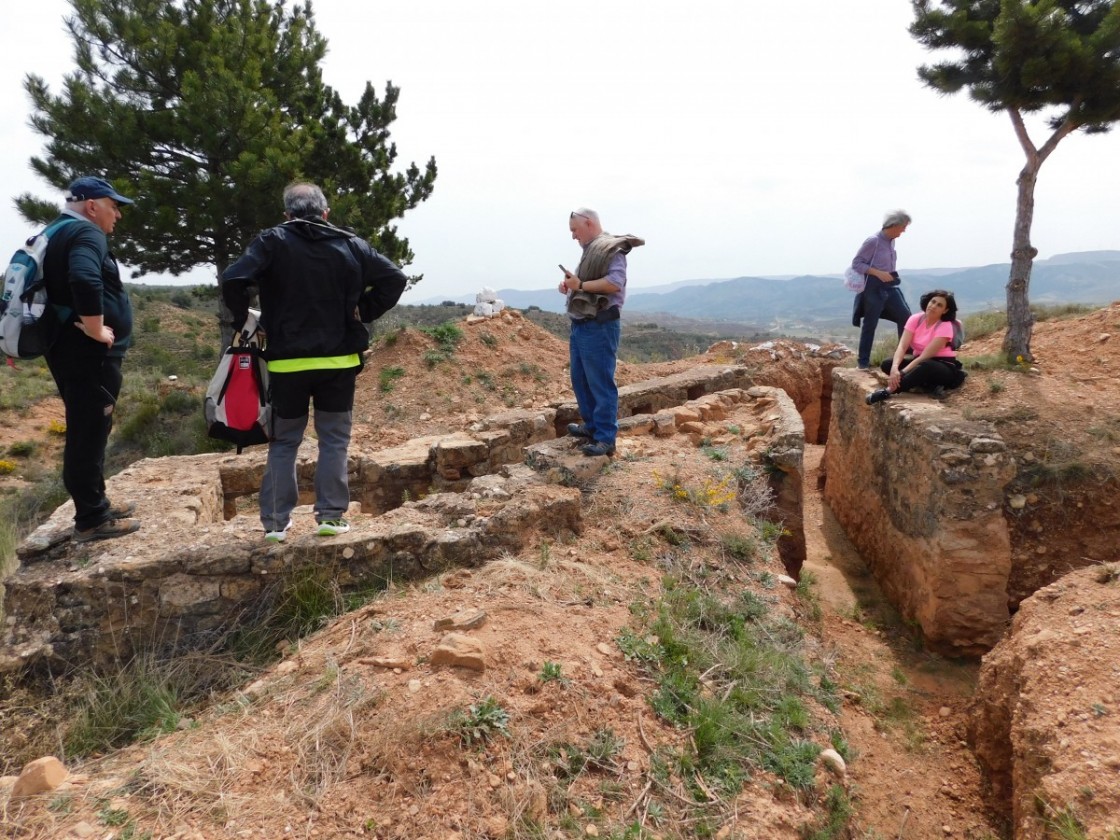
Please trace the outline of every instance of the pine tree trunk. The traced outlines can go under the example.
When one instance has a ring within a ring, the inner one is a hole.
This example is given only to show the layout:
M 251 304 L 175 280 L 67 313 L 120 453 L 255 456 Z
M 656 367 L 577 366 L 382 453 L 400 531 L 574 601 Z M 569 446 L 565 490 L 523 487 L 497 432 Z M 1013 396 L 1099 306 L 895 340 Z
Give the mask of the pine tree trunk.
M 216 267 L 219 292 L 218 297 L 218 310 L 217 314 L 221 343 L 219 352 L 223 352 L 232 342 L 234 324 L 232 323 L 233 315 L 227 306 L 221 293 L 222 275 L 229 264 L 219 260 Z
M 1037 251 L 1030 243 L 1030 232 L 1033 220 L 1034 193 L 1040 162 L 1029 161 L 1022 170 L 1018 179 L 1018 195 L 1009 281 L 1006 286 L 1007 298 L 1007 330 L 1002 349 L 1009 363 L 1017 363 L 1033 361 L 1030 349 L 1033 321 L 1029 305 L 1029 286 L 1032 267 Z

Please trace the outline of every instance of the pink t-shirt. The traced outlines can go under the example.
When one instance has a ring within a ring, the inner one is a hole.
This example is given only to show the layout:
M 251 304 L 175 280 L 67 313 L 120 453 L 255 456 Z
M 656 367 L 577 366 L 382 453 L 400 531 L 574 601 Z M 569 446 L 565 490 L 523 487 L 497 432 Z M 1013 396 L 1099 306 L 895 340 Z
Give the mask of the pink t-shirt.
M 925 313 L 917 313 L 909 318 L 904 327 L 913 334 L 910 351 L 915 356 L 920 355 L 933 339 L 941 337 L 946 338 L 946 345 L 934 354 L 934 358 L 955 358 L 955 354 L 950 345 L 953 338 L 953 324 L 949 321 L 937 321 L 931 326 L 927 326 Z

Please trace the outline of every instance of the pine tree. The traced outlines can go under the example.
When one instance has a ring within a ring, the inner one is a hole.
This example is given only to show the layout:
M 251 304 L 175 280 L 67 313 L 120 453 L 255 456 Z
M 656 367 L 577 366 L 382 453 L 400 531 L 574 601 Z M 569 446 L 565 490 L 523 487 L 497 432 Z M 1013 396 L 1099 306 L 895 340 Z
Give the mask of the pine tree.
M 435 159 L 395 172 L 397 150 L 388 138 L 400 90 L 389 83 L 381 100 L 368 83 L 359 103 L 349 107 L 322 79 L 319 67 L 327 42 L 316 30 L 310 1 L 287 10 L 282 0 L 71 0 L 73 11 L 66 23 L 75 47 L 76 70 L 65 78 L 61 95 L 53 95 L 41 78 L 30 74 L 24 82 L 33 104 L 32 127 L 47 139 L 46 155 L 30 160 L 34 170 L 60 191 L 78 174 L 101 174 L 139 203 L 118 225 L 113 242 L 114 253 L 140 275 L 151 272 L 181 273 L 208 264 L 220 275 L 256 233 L 282 220 L 281 190 L 297 177 L 319 182 L 332 204 L 331 222 L 352 228 L 398 265 L 409 264 L 414 254 L 391 222 L 430 196 L 436 175 Z M 40 223 L 55 217 L 57 205 L 24 194 L 15 200 L 26 219 Z
M 1040 167 L 1064 137 L 1079 130 L 1088 133 L 1106 132 L 1120 117 L 1120 3 L 1101 0 L 912 0 L 915 18 L 909 32 L 929 50 L 950 50 L 955 59 L 919 68 L 919 77 L 929 86 L 947 95 L 967 88 L 971 98 L 992 112 L 1007 112 L 1027 160 L 1018 177 L 1018 193 L 1009 279 L 1006 287 L 1008 327 L 1003 350 L 1009 361 L 1032 361 L 1030 346 L 1033 322 L 1028 295 L 1032 264 L 1037 252 L 1030 240 L 1034 209 L 1034 191 Z M 1023 115 L 1043 115 L 1051 133 L 1040 146 L 1031 141 Z

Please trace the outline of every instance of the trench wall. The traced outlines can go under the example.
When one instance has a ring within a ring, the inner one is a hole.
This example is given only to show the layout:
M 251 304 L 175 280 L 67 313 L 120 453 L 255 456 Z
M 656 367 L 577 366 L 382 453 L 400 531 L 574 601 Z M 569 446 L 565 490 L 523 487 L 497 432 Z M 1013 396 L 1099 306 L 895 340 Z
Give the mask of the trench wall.
M 824 498 L 888 597 L 906 620 L 917 623 L 931 648 L 953 655 L 981 655 L 1001 638 L 1009 620 L 1008 581 L 1011 570 L 1011 544 L 1003 509 L 1005 489 L 1015 474 L 1015 464 L 1007 448 L 990 423 L 967 421 L 949 406 L 919 394 L 902 395 L 875 406 L 866 406 L 865 396 L 880 385 L 871 375 L 850 369 L 833 370 Z

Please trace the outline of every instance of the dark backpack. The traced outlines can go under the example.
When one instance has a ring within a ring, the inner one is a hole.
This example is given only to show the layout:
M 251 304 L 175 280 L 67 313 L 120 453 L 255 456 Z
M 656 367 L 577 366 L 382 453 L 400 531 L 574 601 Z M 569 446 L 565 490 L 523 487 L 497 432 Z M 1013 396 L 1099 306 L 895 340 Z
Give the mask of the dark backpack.
M 953 351 L 959 350 L 965 339 L 964 327 L 960 320 L 954 319 L 953 324 L 953 337 L 950 342 L 950 346 Z
M 48 299 L 43 272 L 43 264 L 50 237 L 60 228 L 77 219 L 66 217 L 54 222 L 41 232 L 30 237 L 23 246 L 17 249 L 4 273 L 3 290 L 0 294 L 0 350 L 11 359 L 31 359 L 41 356 L 49 349 L 57 335 L 59 322 L 69 316 L 70 309 L 50 304 Z

